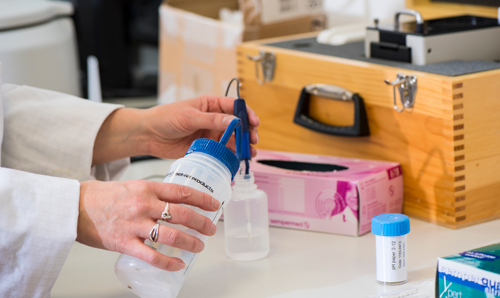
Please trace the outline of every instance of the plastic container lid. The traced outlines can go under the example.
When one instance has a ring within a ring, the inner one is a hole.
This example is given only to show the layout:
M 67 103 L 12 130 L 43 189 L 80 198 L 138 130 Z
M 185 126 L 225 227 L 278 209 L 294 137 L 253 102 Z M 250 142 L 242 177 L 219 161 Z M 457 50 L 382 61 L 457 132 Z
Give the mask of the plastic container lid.
M 58 16 L 69 16 L 73 14 L 73 7 L 70 2 L 54 1 L 28 0 L 16 0 L 14 1 L 0 1 L 0 30 L 11 29 L 32 25 L 50 20 Z
M 371 229 L 372 233 L 379 236 L 400 236 L 408 234 L 410 231 L 410 222 L 408 216 L 402 214 L 390 213 L 378 215 L 372 218 Z
M 231 181 L 232 181 L 239 168 L 240 163 L 238 159 L 234 153 L 224 145 L 218 142 L 208 139 L 201 138 L 194 141 L 191 145 L 186 154 L 187 155 L 191 153 L 198 152 L 207 154 L 215 158 L 220 161 L 228 168 L 231 173 Z

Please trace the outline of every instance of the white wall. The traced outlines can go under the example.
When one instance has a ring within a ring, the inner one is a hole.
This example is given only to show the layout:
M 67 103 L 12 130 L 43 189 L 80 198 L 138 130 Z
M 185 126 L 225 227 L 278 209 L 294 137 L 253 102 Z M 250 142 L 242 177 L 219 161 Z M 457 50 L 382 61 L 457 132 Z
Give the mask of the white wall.
M 405 0 L 324 0 L 324 7 L 327 12 L 328 18 L 328 22 L 327 26 L 330 27 L 337 25 L 364 22 L 372 23 L 374 19 L 378 19 L 382 22 L 392 22 L 395 12 L 399 9 L 405 8 Z

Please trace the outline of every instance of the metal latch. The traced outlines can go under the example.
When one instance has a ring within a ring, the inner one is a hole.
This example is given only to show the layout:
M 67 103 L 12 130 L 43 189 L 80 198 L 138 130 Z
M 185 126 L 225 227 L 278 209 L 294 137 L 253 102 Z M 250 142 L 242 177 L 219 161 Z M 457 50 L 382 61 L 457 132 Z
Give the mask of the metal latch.
M 403 112 L 406 109 L 414 108 L 413 107 L 415 103 L 415 94 L 417 90 L 417 76 L 408 76 L 399 72 L 397 75 L 397 79 L 391 82 L 386 79 L 385 83 L 393 86 L 393 95 L 394 109 L 399 112 Z M 396 87 L 399 89 L 400 99 L 402 106 L 401 110 L 398 106 L 396 94 Z
M 324 84 L 312 84 L 314 85 L 309 85 L 304 88 L 308 93 L 325 98 L 338 100 L 345 101 L 353 101 L 353 93 L 343 88 L 337 86 Z
M 273 80 L 274 76 L 275 66 L 275 53 L 266 52 L 261 50 L 258 56 L 253 56 L 247 55 L 247 58 L 255 62 L 256 80 L 258 84 L 262 85 Z M 260 64 L 262 70 L 263 80 L 260 76 L 259 65 Z

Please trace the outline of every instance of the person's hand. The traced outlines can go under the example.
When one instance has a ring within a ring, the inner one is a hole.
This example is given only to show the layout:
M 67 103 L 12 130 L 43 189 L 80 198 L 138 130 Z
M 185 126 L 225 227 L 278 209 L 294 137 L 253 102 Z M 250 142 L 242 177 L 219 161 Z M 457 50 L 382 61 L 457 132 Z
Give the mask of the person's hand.
M 176 184 L 147 181 L 135 180 L 131 181 L 112 182 L 86 181 L 81 183 L 79 213 L 77 229 L 77 241 L 90 246 L 123 253 L 140 259 L 154 266 L 165 270 L 174 271 L 182 269 L 186 266 L 180 259 L 166 256 L 145 245 L 144 240 L 149 238 L 149 232 L 160 218 L 167 202 L 171 203 L 169 209 L 172 216 L 170 223 L 183 225 L 209 236 L 215 234 L 217 228 L 210 220 L 187 207 L 178 204 L 185 204 L 195 206 L 208 211 L 215 211 L 219 209 L 220 203 L 209 195 L 188 187 Z M 160 224 L 158 242 L 196 253 L 203 250 L 205 244 L 197 238 L 165 225 Z
M 233 118 L 233 112 L 234 98 L 211 96 L 201 96 L 195 98 L 158 106 L 146 110 L 130 109 L 119 109 L 110 115 L 103 124 L 97 136 L 94 146 L 93 165 L 137 155 L 150 155 L 162 158 L 179 158 L 183 156 L 193 141 L 199 138 L 208 138 L 218 141 Z M 250 143 L 255 145 L 258 141 L 257 127 L 259 124 L 259 120 L 256 114 L 247 105 L 250 133 Z M 230 149 L 235 150 L 234 135 L 227 144 Z M 256 153 L 254 148 L 251 148 L 251 153 L 254 157 Z
M 202 96 L 195 98 L 177 102 L 167 105 L 158 106 L 154 108 L 150 109 L 145 125 L 150 128 L 147 130 L 152 133 L 150 139 L 150 155 L 165 158 L 177 158 L 183 156 L 193 141 L 199 138 L 208 138 L 218 141 L 233 118 L 233 112 L 234 98 L 211 96 Z M 255 145 L 258 141 L 257 127 L 259 124 L 259 120 L 256 114 L 247 106 L 250 131 L 250 143 Z M 235 151 L 234 135 L 228 143 L 228 147 Z M 257 153 L 254 148 L 251 148 L 252 157 Z

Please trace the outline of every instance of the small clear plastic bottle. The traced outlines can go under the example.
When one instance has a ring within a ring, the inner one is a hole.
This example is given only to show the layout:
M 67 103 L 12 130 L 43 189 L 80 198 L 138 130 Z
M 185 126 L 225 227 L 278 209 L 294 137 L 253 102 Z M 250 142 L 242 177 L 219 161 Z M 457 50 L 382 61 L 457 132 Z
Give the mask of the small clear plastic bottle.
M 231 198 L 231 180 L 239 168 L 238 158 L 226 147 L 222 144 L 208 139 L 198 139 L 193 142 L 185 157 L 173 162 L 163 182 L 185 185 L 209 194 L 221 202 L 223 207 Z M 194 253 L 159 243 L 152 243 L 148 238 L 144 243 L 165 255 L 182 259 L 186 265 L 184 269 L 172 272 L 162 270 L 134 257 L 122 254 L 115 263 L 115 273 L 118 279 L 134 293 L 143 298 L 153 298 L 157 297 L 168 298 L 173 298 L 177 296 L 189 272 L 193 266 L 199 254 Z M 196 207 L 187 206 L 210 219 L 216 224 L 223 210 L 208 212 Z M 181 225 L 172 225 L 176 229 L 198 238 L 204 242 L 209 238 L 207 236 Z M 160 221 L 161 225 L 170 225 Z
M 230 203 L 224 209 L 224 220 L 225 246 L 228 257 L 234 260 L 241 261 L 251 261 L 261 259 L 267 256 L 270 250 L 269 239 L 268 200 L 265 192 L 258 189 L 252 172 L 245 175 L 243 171 L 234 176 L 234 182 L 232 196 Z

